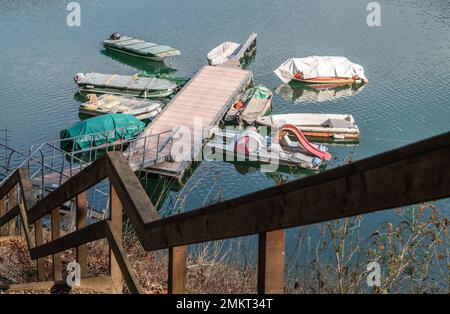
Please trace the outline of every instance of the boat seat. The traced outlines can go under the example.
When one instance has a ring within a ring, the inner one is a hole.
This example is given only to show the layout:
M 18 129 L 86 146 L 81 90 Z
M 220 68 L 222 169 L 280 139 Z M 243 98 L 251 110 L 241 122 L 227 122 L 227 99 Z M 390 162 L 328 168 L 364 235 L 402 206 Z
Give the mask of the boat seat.
M 353 122 L 347 120 L 339 119 L 327 119 L 322 125 L 323 127 L 336 128 L 352 128 L 354 127 Z

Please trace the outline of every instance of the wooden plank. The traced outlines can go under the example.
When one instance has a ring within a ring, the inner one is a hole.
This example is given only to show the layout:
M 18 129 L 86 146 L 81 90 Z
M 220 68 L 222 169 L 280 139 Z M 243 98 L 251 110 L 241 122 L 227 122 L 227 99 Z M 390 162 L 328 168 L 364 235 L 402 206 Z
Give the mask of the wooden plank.
M 450 196 L 450 174 L 442 169 L 450 169 L 450 132 L 440 136 L 331 170 L 317 175 L 294 181 L 237 198 L 146 224 L 145 246 L 146 250 L 154 250 L 175 246 L 247 235 L 298 226 L 347 217 L 443 198 Z
M 284 292 L 285 245 L 285 238 L 284 229 L 261 233 L 259 236 L 258 271 L 258 293 L 263 294 L 280 294 Z
M 8 204 L 9 202 L 8 210 L 11 211 L 16 205 L 16 186 L 15 186 L 9 191 L 8 196 Z M 11 219 L 9 222 L 8 231 L 9 235 L 16 235 L 16 233 L 18 234 L 17 230 L 16 229 L 16 219 Z M 18 213 L 18 211 L 15 216 L 15 218 L 17 217 Z
M 144 292 L 137 278 L 132 270 L 132 268 L 127 259 L 126 254 L 119 243 L 123 242 L 113 229 L 115 228 L 112 223 L 108 221 L 107 235 L 108 241 L 113 254 L 128 287 L 131 293 L 136 294 L 143 294 Z
M 108 224 L 109 225 L 114 236 L 114 243 L 110 242 L 109 265 L 112 282 L 113 289 L 114 293 L 122 294 L 122 275 L 119 263 L 111 248 L 112 244 L 121 247 L 122 245 L 122 205 L 113 185 L 110 185 L 110 220 L 112 221 Z
M 2 199 L 0 199 L 0 237 L 8 236 L 7 227 L 8 226 L 4 226 L 9 220 L 11 218 L 6 218 L 5 215 L 6 211 L 5 200 L 4 198 Z
M 51 235 L 52 241 L 54 241 L 60 238 L 60 217 L 59 208 L 56 208 L 52 210 L 51 217 Z M 62 270 L 61 253 L 56 253 L 52 255 L 53 273 L 53 277 L 54 281 L 58 281 L 62 280 Z
M 36 259 L 33 254 L 33 250 L 44 245 L 43 230 L 42 222 L 39 218 L 34 224 L 35 234 L 35 244 L 34 248 L 30 250 L 30 256 L 32 259 Z M 50 254 L 46 254 L 39 257 L 36 262 L 37 276 L 38 281 L 42 281 L 46 280 L 47 274 L 45 268 L 45 261 L 44 257 Z
M 187 246 L 181 246 L 177 247 L 173 247 L 169 248 L 168 278 L 168 294 L 184 294 L 186 285 L 186 275 L 187 271 L 186 267 L 187 255 Z
M 87 226 L 87 203 L 86 192 L 82 192 L 81 194 L 77 195 L 76 200 L 76 230 L 79 230 Z M 82 245 L 77 247 L 76 251 L 77 257 L 77 261 L 80 266 L 81 277 L 87 277 L 87 268 L 88 248 L 86 243 Z

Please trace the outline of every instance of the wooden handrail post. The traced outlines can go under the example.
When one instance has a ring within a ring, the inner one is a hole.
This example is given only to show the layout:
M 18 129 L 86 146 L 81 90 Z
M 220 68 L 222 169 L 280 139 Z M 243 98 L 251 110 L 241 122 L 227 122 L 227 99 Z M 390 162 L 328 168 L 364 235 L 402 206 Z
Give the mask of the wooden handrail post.
M 111 225 L 117 237 L 117 244 L 120 248 L 122 245 L 122 212 L 123 208 L 119 198 L 112 184 L 110 184 L 110 213 Z M 114 293 L 122 293 L 122 274 L 118 263 L 111 249 L 109 254 L 110 258 L 110 270 L 113 288 Z
M 9 192 L 8 196 L 9 200 L 9 211 L 11 211 L 14 207 L 16 204 L 16 198 L 15 200 L 16 192 L 16 186 L 14 186 Z M 14 236 L 16 233 L 16 217 L 9 222 L 9 236 Z
M 83 192 L 76 196 L 76 231 L 87 226 L 87 201 L 86 192 Z M 81 277 L 87 277 L 87 261 L 88 251 L 87 244 L 83 244 L 85 245 L 78 246 L 76 250 L 77 257 L 77 261 L 80 266 Z
M 284 229 L 282 229 L 259 234 L 258 272 L 258 279 L 257 288 L 259 294 L 265 294 L 284 293 L 284 281 L 285 249 L 285 234 Z
M 168 294 L 181 294 L 185 293 L 186 281 L 186 272 L 187 250 L 187 246 L 169 247 L 168 278 Z
M 34 223 L 35 237 L 35 247 L 37 247 L 44 244 L 42 220 L 40 219 Z M 45 259 L 46 258 L 38 258 L 36 262 L 37 273 L 37 277 L 38 281 L 44 281 L 46 280 Z
M 56 208 L 52 210 L 51 217 L 51 232 L 52 242 L 60 237 L 60 215 L 59 208 Z M 61 254 L 60 252 L 52 255 L 53 267 L 53 275 L 54 281 L 61 281 L 62 279 L 62 271 Z
M 0 200 L 0 217 L 2 217 L 6 212 L 5 202 L 5 198 L 1 199 Z M 1 227 L 0 228 L 0 236 L 6 236 L 8 235 L 7 226 L 5 225 Z

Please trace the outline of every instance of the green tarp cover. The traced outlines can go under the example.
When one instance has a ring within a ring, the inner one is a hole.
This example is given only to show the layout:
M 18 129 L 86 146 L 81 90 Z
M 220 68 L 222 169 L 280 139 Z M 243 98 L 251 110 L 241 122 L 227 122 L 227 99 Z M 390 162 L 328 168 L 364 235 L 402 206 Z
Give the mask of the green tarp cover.
M 108 143 L 112 143 L 123 138 L 126 139 L 134 137 L 140 134 L 145 129 L 145 123 L 144 123 L 132 115 L 126 114 L 108 114 L 82 121 L 65 130 L 61 131 L 60 137 L 63 141 L 61 141 L 61 148 L 66 151 L 73 151 L 88 150 L 92 147 L 99 146 Z M 73 140 L 64 140 L 62 139 L 69 139 L 73 137 Z

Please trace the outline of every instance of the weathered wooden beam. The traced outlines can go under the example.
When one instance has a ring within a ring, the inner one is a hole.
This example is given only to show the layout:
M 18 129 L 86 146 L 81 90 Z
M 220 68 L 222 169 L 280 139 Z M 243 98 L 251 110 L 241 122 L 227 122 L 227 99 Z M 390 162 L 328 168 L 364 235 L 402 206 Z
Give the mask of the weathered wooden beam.
M 184 294 L 186 291 L 186 277 L 187 271 L 186 267 L 187 257 L 187 246 L 181 246 L 177 247 L 173 247 L 169 248 L 168 276 L 168 294 Z
M 106 229 L 107 221 L 101 221 L 91 224 L 86 227 L 75 232 L 70 233 L 63 236 L 51 242 L 39 245 L 31 250 L 30 253 L 31 258 L 34 259 L 51 255 L 60 252 L 91 242 L 101 239 L 106 237 Z
M 8 207 L 9 211 L 11 211 L 15 208 L 16 204 L 16 193 L 17 185 L 16 185 L 9 191 L 8 196 L 8 201 L 9 205 Z M 8 226 L 9 231 L 9 235 L 16 235 L 16 232 L 18 235 L 18 233 L 16 229 L 16 219 L 11 219 L 9 222 L 9 228 Z M 17 211 L 17 213 L 14 218 L 16 218 L 18 215 L 19 211 Z
M 0 199 L 1 199 L 6 196 L 13 187 L 19 182 L 20 178 L 20 176 L 19 171 L 15 171 L 9 178 L 6 182 L 1 185 L 0 186 Z
M 8 223 L 19 215 L 20 211 L 19 205 L 13 206 L 15 207 L 11 209 L 13 210 L 6 211 L 5 208 L 4 200 L 0 200 L 0 214 L 1 214 L 3 210 L 4 215 L 0 216 L 0 227 L 2 227 L 2 231 L 3 229 L 2 235 L 6 236 L 9 235 L 14 235 L 8 233 L 8 226 L 4 226 L 8 224 Z
M 76 229 L 77 231 L 87 226 L 87 203 L 86 192 L 83 192 L 76 197 Z M 77 257 L 77 261 L 80 266 L 81 277 L 87 277 L 87 266 L 88 248 L 86 243 L 82 245 L 77 247 L 76 252 Z
M 119 244 L 121 240 L 114 230 L 112 223 L 108 221 L 107 234 L 107 238 L 111 249 L 120 269 L 120 270 L 131 293 L 136 294 L 143 294 L 144 292 L 127 259 L 126 254 L 122 248 Z M 111 285 L 113 284 L 111 281 Z
M 127 214 L 127 216 L 135 226 L 139 227 L 146 223 L 160 219 L 159 215 L 155 209 L 147 194 L 143 188 L 141 183 L 130 167 L 128 162 L 120 152 L 108 152 L 108 177 L 116 192 Z
M 42 281 L 46 280 L 47 274 L 46 275 L 45 262 L 45 256 L 49 255 L 50 254 L 40 256 L 35 257 L 33 255 L 33 250 L 44 245 L 43 230 L 43 228 L 41 218 L 34 223 L 35 237 L 35 241 L 34 248 L 30 250 L 30 256 L 33 260 L 37 258 L 36 264 L 37 273 L 37 277 L 38 281 Z
M 4 198 L 0 198 L 0 237 L 8 236 L 7 231 L 7 227 L 3 225 L 5 225 L 12 218 L 8 217 L 5 216 L 6 213 L 5 200 Z
M 285 255 L 285 238 L 284 229 L 272 231 L 259 234 L 258 261 L 258 280 L 257 285 L 258 293 L 263 294 L 279 294 L 284 293 L 284 277 Z
M 60 238 L 60 217 L 59 208 L 56 208 L 52 210 L 51 215 L 51 234 L 52 242 Z M 61 252 L 57 253 L 52 254 L 53 273 L 53 277 L 54 281 L 58 281 L 62 280 L 62 271 Z
M 110 188 L 110 218 L 111 222 L 106 226 L 109 226 L 114 237 L 114 243 L 110 242 L 110 252 L 109 254 L 110 270 L 112 281 L 113 289 L 115 293 L 122 293 L 122 274 L 119 263 L 117 259 L 112 250 L 111 245 L 121 247 L 122 245 L 122 216 L 123 210 L 122 205 L 118 196 L 114 188 L 111 183 Z
M 242 236 L 358 215 L 376 211 L 445 198 L 450 196 L 450 173 L 442 169 L 450 169 L 450 132 L 445 134 L 331 170 L 321 174 L 294 181 L 234 199 L 159 220 L 146 224 L 143 244 L 146 250 L 155 250 L 194 243 Z

